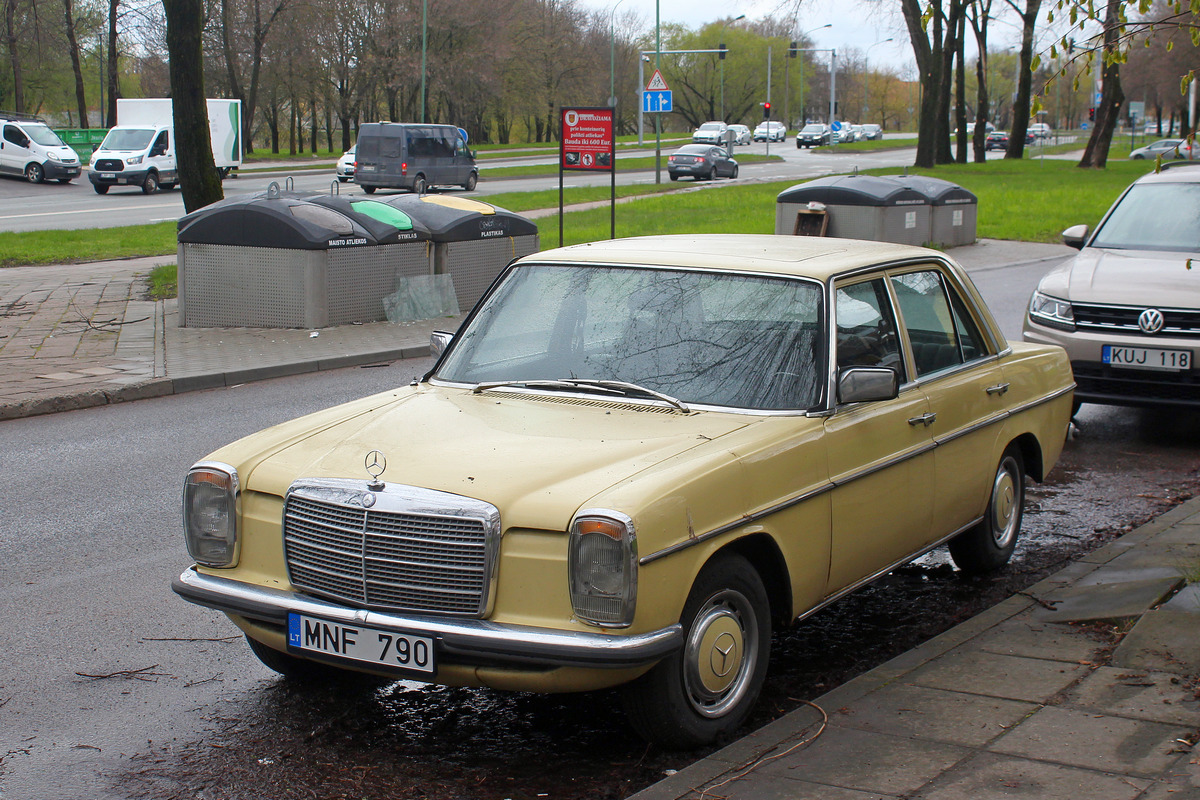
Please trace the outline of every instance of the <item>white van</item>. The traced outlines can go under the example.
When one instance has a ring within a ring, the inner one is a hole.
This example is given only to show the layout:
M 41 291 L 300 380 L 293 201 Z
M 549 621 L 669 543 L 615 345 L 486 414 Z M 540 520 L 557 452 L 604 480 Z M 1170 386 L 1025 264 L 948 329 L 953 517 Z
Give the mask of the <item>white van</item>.
M 117 101 L 117 126 L 113 127 L 93 154 L 89 169 L 89 179 L 98 194 L 106 194 L 112 186 L 122 185 L 140 187 L 143 193 L 152 194 L 160 188 L 173 189 L 178 185 L 178 176 L 171 100 L 163 98 L 121 99 Z M 223 178 L 242 163 L 240 101 L 208 99 L 207 108 L 214 161 Z
M 0 173 L 21 176 L 35 184 L 51 179 L 66 183 L 79 176 L 81 169 L 80 161 L 75 151 L 65 144 L 40 118 L 28 115 L 0 112 Z

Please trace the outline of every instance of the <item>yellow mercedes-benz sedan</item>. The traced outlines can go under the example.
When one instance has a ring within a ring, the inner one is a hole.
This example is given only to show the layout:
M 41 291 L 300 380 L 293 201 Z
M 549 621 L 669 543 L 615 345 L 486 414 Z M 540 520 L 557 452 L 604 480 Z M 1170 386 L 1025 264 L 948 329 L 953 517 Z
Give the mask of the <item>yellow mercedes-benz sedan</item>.
M 640 734 L 667 747 L 692 747 L 714 741 L 744 721 L 764 682 L 773 625 L 787 625 L 943 543 L 961 569 L 975 573 L 1005 566 L 1019 537 L 1025 476 L 1041 481 L 1060 455 L 1069 422 L 1074 382 L 1064 352 L 1057 347 L 1007 342 L 964 271 L 938 251 L 897 245 L 813 237 L 716 235 L 647 237 L 573 246 L 522 258 L 509 266 L 455 334 L 435 334 L 436 366 L 419 381 L 271 428 L 226 446 L 191 468 L 183 492 L 185 537 L 195 563 L 173 583 L 184 599 L 228 613 L 260 660 L 289 678 L 321 679 L 350 670 L 444 684 L 550 693 L 622 686 L 627 712 Z

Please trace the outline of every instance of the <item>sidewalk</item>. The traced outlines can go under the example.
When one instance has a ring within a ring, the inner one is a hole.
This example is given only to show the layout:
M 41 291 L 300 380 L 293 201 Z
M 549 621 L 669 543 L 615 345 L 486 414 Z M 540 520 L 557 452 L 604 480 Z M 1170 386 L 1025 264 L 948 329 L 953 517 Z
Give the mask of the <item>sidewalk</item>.
M 1018 797 L 1039 800 L 1194 800 L 1200 797 L 1200 754 L 1193 749 L 1200 736 L 1200 583 L 1187 584 L 1200 578 L 1200 498 L 1193 499 L 977 616 L 634 795 L 631 800 L 726 798 L 733 800 L 880 800 L 887 798 L 934 800 L 987 800 Z
M 429 334 L 435 329 L 455 330 L 461 318 L 394 324 L 383 322 L 310 330 L 237 328 L 179 328 L 176 301 L 145 301 L 145 277 L 154 266 L 173 262 L 171 256 L 68 265 L 0 269 L 0 420 L 71 410 L 333 368 L 394 361 L 428 354 Z M 983 240 L 973 245 L 951 249 L 950 254 L 970 270 L 1063 257 L 1064 246 Z

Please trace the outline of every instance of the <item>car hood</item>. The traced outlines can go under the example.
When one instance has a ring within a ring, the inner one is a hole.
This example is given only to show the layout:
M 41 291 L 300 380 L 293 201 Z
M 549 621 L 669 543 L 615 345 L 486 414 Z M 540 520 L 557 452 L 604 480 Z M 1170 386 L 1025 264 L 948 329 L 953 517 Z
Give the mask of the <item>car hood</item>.
M 232 444 L 209 457 L 236 466 L 247 489 L 281 496 L 297 478 L 345 478 L 367 481 L 364 458 L 372 450 L 379 450 L 388 460 L 382 480 L 484 499 L 502 509 L 509 526 L 564 528 L 575 511 L 605 489 L 694 448 L 702 447 L 728 461 L 732 457 L 712 441 L 753 421 L 754 417 L 708 412 L 685 414 L 657 406 L 643 406 L 560 395 L 524 395 L 502 390 L 473 394 L 469 390 L 424 385 L 396 390 L 285 423 Z
M 1175 307 L 1194 307 L 1200 304 L 1185 298 L 1195 297 L 1200 284 L 1200 261 L 1194 253 L 1163 251 L 1136 251 L 1085 247 L 1078 255 L 1055 268 L 1042 279 L 1038 289 L 1044 293 L 1078 303 Z M 1189 270 L 1188 259 L 1194 259 L 1198 262 Z

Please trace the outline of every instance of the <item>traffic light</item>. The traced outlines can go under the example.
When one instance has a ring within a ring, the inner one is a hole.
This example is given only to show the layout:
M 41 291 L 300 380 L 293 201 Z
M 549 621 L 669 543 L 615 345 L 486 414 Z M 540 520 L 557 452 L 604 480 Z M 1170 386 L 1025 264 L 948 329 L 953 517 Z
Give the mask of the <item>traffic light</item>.
M 1089 121 L 1095 121 L 1095 112 L 1096 110 L 1094 106 L 1089 109 L 1088 115 Z
M 726 56 L 726 46 L 723 42 L 718 45 L 719 52 L 718 56 L 719 60 L 724 60 Z
M 788 54 L 788 58 L 797 58 L 797 49 L 798 45 L 796 41 L 792 41 L 790 44 Z
M 771 106 L 770 102 L 764 102 L 763 105 L 764 117 L 763 115 L 764 120 L 769 120 L 770 116 L 770 112 Z

